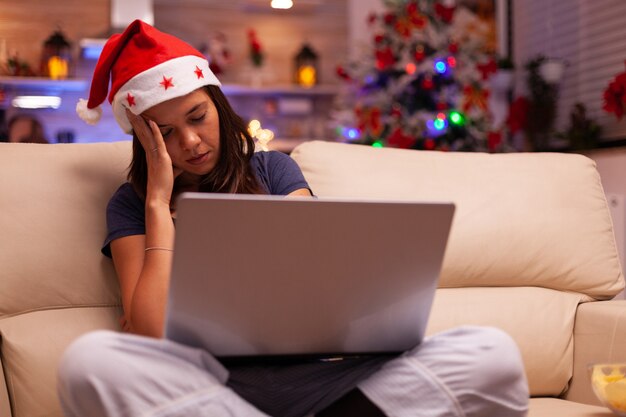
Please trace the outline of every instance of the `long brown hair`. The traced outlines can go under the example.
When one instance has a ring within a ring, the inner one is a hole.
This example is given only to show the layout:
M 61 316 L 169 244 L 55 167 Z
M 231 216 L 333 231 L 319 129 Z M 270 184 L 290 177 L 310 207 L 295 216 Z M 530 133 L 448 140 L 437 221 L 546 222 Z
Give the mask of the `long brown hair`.
M 218 162 L 212 171 L 202 176 L 198 185 L 201 192 L 252 194 L 262 194 L 266 192 L 259 183 L 250 165 L 250 161 L 254 153 L 254 142 L 247 130 L 245 123 L 241 117 L 235 113 L 227 99 L 218 86 L 210 85 L 203 87 L 213 102 L 217 111 L 219 119 L 220 145 Z M 144 148 L 133 131 L 133 153 L 127 178 L 135 190 L 141 197 L 145 198 L 148 178 L 146 157 Z M 183 175 L 177 177 L 174 183 L 173 195 L 177 195 L 183 185 Z

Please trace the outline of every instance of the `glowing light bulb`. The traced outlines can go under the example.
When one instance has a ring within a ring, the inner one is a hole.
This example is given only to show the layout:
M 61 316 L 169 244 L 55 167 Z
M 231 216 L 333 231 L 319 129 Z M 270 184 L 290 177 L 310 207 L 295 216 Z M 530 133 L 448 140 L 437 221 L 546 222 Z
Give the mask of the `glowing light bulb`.
M 267 129 L 262 129 L 258 131 L 256 136 L 258 143 L 263 151 L 269 151 L 269 149 L 267 145 L 269 141 L 270 141 L 274 138 L 274 134 L 271 130 Z
M 271 3 L 271 7 L 275 9 L 290 9 L 293 5 L 293 1 L 291 0 L 272 0 Z
M 254 137 L 258 134 L 257 133 L 261 127 L 261 123 L 258 120 L 254 119 L 250 121 L 248 125 L 248 131 L 251 136 Z
M 452 111 L 449 115 L 449 119 L 453 125 L 462 125 L 464 121 L 464 118 L 462 114 L 456 111 Z
M 448 67 L 446 63 L 444 61 L 440 60 L 439 60 L 437 61 L 436 61 L 434 66 L 436 71 L 441 74 L 443 74 L 447 71 Z

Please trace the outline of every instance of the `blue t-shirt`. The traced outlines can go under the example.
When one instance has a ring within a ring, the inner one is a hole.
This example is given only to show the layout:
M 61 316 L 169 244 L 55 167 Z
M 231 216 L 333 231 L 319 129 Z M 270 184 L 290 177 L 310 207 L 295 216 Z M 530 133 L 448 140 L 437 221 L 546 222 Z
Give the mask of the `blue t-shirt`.
M 130 183 L 125 183 L 118 188 L 108 203 L 106 214 L 107 224 L 107 235 L 101 251 L 105 255 L 111 258 L 110 241 L 127 236 L 145 234 L 145 203 L 137 194 Z M 310 189 L 300 169 L 294 160 L 284 153 L 273 151 L 268 152 L 255 152 L 251 160 L 251 166 L 261 186 L 269 195 L 286 195 L 300 188 Z

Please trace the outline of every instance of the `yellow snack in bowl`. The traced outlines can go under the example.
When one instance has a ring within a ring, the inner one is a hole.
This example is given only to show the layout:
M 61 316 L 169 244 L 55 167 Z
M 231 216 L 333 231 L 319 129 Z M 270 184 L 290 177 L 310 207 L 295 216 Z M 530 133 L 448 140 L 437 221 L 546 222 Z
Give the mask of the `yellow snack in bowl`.
M 626 411 L 626 380 L 621 379 L 615 382 L 611 382 L 607 383 L 604 389 L 606 401 L 612 407 L 620 411 Z
M 610 368 L 606 367 L 601 367 L 597 366 L 599 367 L 594 367 L 592 375 L 592 382 L 597 388 L 604 389 L 608 383 L 616 382 L 622 380 L 625 376 L 623 372 L 621 372 L 620 367 L 615 367 L 610 369 L 610 374 L 604 373 Z

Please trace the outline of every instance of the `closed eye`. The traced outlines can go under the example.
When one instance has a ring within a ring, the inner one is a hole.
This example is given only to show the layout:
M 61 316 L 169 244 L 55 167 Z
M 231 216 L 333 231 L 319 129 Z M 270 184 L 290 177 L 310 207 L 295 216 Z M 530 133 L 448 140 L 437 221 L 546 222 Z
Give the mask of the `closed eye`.
M 164 129 L 160 130 L 162 137 L 164 138 L 168 137 L 171 133 L 173 129 L 169 128 L 168 129 Z
M 206 112 L 197 117 L 194 117 L 190 118 L 191 122 L 195 122 L 194 123 L 200 122 L 204 120 L 206 116 Z

